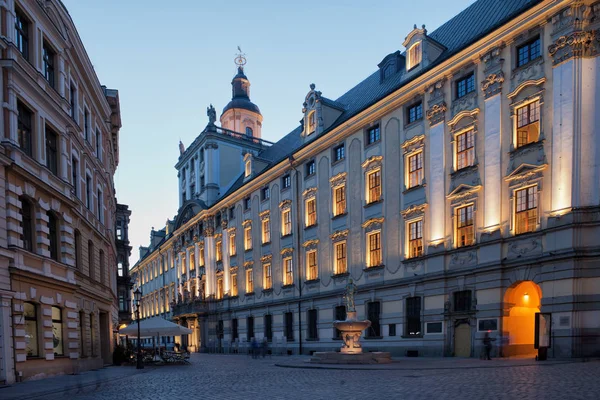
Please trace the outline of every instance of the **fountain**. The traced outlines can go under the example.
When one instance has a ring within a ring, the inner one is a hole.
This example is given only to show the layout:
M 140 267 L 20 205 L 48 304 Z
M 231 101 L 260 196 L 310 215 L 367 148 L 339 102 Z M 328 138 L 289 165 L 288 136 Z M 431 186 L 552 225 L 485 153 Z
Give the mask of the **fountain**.
M 373 352 L 363 353 L 360 338 L 363 331 L 371 326 L 371 321 L 367 320 L 361 321 L 357 319 L 354 298 L 357 288 L 350 277 L 346 287 L 346 291 L 344 297 L 346 305 L 346 319 L 343 321 L 334 321 L 333 325 L 340 331 L 343 344 L 339 352 L 316 352 L 309 361 L 312 363 L 335 364 L 367 364 L 390 363 L 391 357 L 389 352 Z

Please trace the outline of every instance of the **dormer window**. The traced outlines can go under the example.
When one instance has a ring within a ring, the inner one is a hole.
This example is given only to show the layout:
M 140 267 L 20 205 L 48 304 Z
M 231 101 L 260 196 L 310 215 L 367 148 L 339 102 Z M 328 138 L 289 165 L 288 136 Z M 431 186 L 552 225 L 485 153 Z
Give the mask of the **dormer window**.
M 251 160 L 249 159 L 245 161 L 245 177 L 249 177 L 251 174 L 252 169 L 251 166 Z
M 308 133 L 309 135 L 315 132 L 316 128 L 316 113 L 315 111 L 311 111 L 308 116 Z
M 422 51 L 421 42 L 416 42 L 418 43 L 413 44 L 408 50 L 407 70 L 409 70 L 421 63 L 422 59 Z

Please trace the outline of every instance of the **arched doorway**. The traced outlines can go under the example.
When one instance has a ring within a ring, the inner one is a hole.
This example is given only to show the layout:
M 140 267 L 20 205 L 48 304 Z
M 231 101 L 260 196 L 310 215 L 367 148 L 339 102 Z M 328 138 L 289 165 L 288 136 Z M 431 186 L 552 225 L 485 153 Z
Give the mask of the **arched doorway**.
M 460 320 L 455 323 L 454 336 L 454 356 L 459 357 L 471 357 L 471 328 L 468 320 Z
M 503 321 L 503 336 L 508 337 L 508 341 L 504 348 L 504 356 L 525 356 L 535 354 L 534 344 L 535 322 L 535 313 L 540 312 L 542 293 L 540 287 L 535 283 L 531 281 L 521 281 L 508 288 L 504 297 L 505 311 Z

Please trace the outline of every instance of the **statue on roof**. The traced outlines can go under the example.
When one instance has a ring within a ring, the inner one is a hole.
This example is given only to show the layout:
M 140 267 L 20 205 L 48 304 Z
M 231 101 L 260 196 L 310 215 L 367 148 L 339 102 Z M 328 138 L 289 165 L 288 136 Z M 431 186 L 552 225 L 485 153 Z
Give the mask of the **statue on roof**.
M 209 118 L 209 124 L 213 126 L 216 120 L 216 113 L 215 109 L 211 103 L 209 108 L 208 106 L 207 109 L 207 115 Z
M 179 145 L 180 155 L 183 155 L 185 151 L 185 147 L 181 140 L 180 139 Z

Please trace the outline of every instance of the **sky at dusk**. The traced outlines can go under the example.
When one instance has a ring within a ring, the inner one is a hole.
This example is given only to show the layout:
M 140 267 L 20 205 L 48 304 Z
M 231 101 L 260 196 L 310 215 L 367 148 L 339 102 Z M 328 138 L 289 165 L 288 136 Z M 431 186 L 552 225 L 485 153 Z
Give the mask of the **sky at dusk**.
M 128 204 L 132 212 L 129 236 L 132 247 L 131 266 L 138 260 L 138 246 L 148 246 L 151 227 L 161 229 L 178 211 L 177 173 L 174 167 L 179 155 L 178 144 L 180 139 L 187 147 L 207 125 L 206 107 L 212 103 L 219 115 L 231 98 L 231 80 L 237 70 L 233 62 L 239 44 L 248 59 L 245 72 L 251 83 L 251 100 L 260 107 L 263 118 L 262 138 L 275 142 L 296 127 L 302 117 L 302 104 L 312 82 L 327 98 L 336 99 L 377 69 L 377 64 L 388 54 L 403 48 L 402 43 L 414 24 L 425 25 L 430 32 L 471 4 L 474 0 L 362 1 L 355 0 L 308 2 L 253 0 L 204 1 L 180 0 L 169 2 L 154 0 L 62 0 L 71 15 L 101 83 L 119 91 L 123 126 L 120 132 L 120 162 L 115 177 L 118 203 Z

